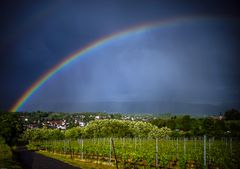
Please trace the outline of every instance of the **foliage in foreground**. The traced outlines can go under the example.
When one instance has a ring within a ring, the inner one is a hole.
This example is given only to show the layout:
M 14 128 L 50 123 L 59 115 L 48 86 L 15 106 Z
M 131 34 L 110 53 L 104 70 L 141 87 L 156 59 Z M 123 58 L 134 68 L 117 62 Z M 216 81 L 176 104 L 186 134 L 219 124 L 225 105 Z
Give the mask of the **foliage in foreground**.
M 13 154 L 9 146 L 5 143 L 3 138 L 0 137 L 0 168 L 3 169 L 3 168 L 10 169 L 21 169 L 20 165 L 15 161 L 13 159 Z
M 8 145 L 14 145 L 16 142 L 18 138 L 22 131 L 22 126 L 17 114 L 17 113 L 0 112 L 0 137 L 2 137 Z

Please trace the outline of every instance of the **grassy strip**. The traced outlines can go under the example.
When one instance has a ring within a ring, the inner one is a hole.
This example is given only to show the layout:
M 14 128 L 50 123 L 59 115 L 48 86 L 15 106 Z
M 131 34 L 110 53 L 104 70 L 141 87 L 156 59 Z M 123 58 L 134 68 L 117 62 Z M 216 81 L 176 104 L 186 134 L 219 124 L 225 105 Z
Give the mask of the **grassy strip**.
M 92 162 L 94 161 L 81 160 L 76 158 L 72 159 L 71 159 L 70 155 L 66 155 L 62 154 L 53 153 L 45 151 L 37 151 L 35 152 L 45 156 L 62 161 L 76 167 L 78 167 L 82 169 L 115 169 L 115 167 L 107 164 Z
M 0 168 L 11 169 L 21 169 L 20 164 L 17 162 L 13 160 L 13 154 L 10 148 L 7 144 L 6 145 L 4 141 L 1 137 L 0 140 Z

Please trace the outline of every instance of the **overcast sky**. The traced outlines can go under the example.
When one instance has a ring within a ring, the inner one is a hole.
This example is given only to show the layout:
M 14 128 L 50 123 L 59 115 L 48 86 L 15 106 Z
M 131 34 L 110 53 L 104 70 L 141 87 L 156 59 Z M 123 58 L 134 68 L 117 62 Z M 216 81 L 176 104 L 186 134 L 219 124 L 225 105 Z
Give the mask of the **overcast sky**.
M 139 0 L 135 1 L 114 0 L 78 1 L 40 1 L 36 2 L 24 1 L 8 1 L 0 3 L 0 18 L 1 22 L 0 31 L 0 74 L 1 78 L 0 91 L 0 110 L 8 110 L 24 92 L 43 74 L 71 53 L 100 38 L 108 35 L 145 22 L 166 20 L 166 19 L 186 16 L 192 19 L 182 23 L 148 30 L 138 34 L 133 34 L 120 39 L 116 38 L 112 42 L 102 46 L 88 53 L 71 64 L 55 75 L 36 92 L 22 108 L 22 110 L 30 111 L 40 109 L 37 105 L 41 103 L 41 108 L 48 110 L 47 106 L 52 103 L 102 102 L 107 101 L 121 102 L 144 101 L 163 101 L 223 105 L 238 105 L 240 98 L 240 69 L 239 65 L 240 21 L 238 10 L 238 4 L 227 1 L 225 3 L 217 1 L 196 1 L 192 2 L 180 1 Z M 198 19 L 194 16 L 203 16 L 204 19 Z

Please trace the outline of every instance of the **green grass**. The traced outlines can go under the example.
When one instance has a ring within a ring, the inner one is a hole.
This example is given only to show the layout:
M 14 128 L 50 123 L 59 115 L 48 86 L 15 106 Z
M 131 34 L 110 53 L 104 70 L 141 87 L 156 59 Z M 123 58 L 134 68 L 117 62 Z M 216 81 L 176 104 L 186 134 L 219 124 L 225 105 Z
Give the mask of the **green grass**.
M 76 158 L 72 159 L 71 159 L 70 155 L 66 155 L 55 153 L 53 153 L 45 151 L 36 151 L 36 153 L 49 157 L 54 159 L 59 160 L 66 163 L 76 167 L 78 167 L 82 169 L 115 169 L 115 167 L 107 164 L 102 163 L 98 163 L 91 161 L 81 160 Z

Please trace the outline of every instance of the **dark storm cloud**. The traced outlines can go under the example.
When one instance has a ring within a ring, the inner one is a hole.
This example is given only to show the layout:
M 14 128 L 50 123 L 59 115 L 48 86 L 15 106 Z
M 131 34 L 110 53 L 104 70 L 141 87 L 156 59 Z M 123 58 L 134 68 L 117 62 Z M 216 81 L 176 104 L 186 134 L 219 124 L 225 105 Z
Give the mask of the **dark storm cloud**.
M 213 1 L 209 2 L 199 1 L 190 2 L 176 1 L 167 2 L 161 1 L 146 1 L 142 0 L 134 1 L 43 1 L 39 2 L 23 1 L 1 1 L 0 10 L 1 27 L 0 28 L 0 54 L 1 58 L 0 69 L 1 76 L 0 101 L 0 109 L 8 109 L 20 95 L 41 75 L 47 70 L 56 64 L 66 56 L 94 40 L 114 32 L 143 22 L 168 18 L 170 17 L 188 15 L 201 15 L 234 18 L 239 18 L 237 3 L 227 2 L 223 3 L 218 1 Z M 198 72 L 199 68 L 195 71 L 187 70 L 191 78 L 196 73 L 198 77 L 205 75 L 203 78 L 208 78 L 217 83 L 220 79 L 227 79 L 228 84 L 220 89 L 229 91 L 229 96 L 225 96 L 225 101 L 233 97 L 239 98 L 239 68 L 238 64 L 239 46 L 239 31 L 238 26 L 233 25 L 229 26 L 226 25 L 226 29 L 230 29 L 227 34 L 223 31 L 218 34 L 221 42 L 226 39 L 227 43 L 230 47 L 228 50 L 230 58 L 222 57 L 210 60 L 205 68 L 206 62 L 202 62 L 203 70 Z M 121 69 L 122 74 L 125 84 L 121 90 L 121 93 L 129 94 L 129 90 L 134 90 L 133 84 L 129 81 L 128 69 Z M 181 59 L 182 64 L 186 64 L 201 63 L 201 59 L 197 58 Z M 81 78 L 86 80 L 86 84 L 91 83 L 91 72 L 85 71 Z M 134 65 L 135 60 L 126 63 L 120 59 L 119 62 L 133 67 L 137 69 L 137 65 Z M 223 70 L 214 72 L 214 67 L 218 67 L 223 64 Z M 150 78 L 144 71 L 139 76 Z M 207 49 L 215 56 L 213 49 Z M 173 47 L 178 45 L 180 42 L 174 42 Z M 167 61 L 161 65 L 166 66 L 170 61 Z M 151 84 L 153 92 L 156 84 Z M 211 33 L 219 31 L 217 26 L 215 31 L 211 31 Z M 72 91 L 65 90 L 67 95 Z M 169 98 L 172 94 L 165 94 Z M 128 97 L 135 98 L 135 94 Z M 115 91 L 114 84 L 111 90 Z M 145 61 L 143 57 L 143 59 L 138 62 Z M 150 68 L 152 63 L 148 63 Z M 170 91 L 174 94 L 174 89 Z M 189 40 L 189 44 L 193 43 Z M 115 99 L 119 98 L 115 95 Z
M 108 102 L 112 101 L 119 102 L 144 101 L 144 102 L 155 101 L 182 102 L 204 104 L 213 104 L 220 105 L 227 102 L 235 102 L 239 96 L 232 93 L 240 91 L 233 85 L 231 76 L 238 76 L 239 73 L 233 72 L 232 61 L 237 56 L 230 51 L 234 51 L 234 46 L 231 45 L 231 31 L 228 30 L 225 25 L 231 25 L 231 22 L 222 22 L 218 20 L 214 23 L 207 21 L 193 21 L 180 25 L 134 35 L 121 39 L 97 49 L 75 63 L 67 67 L 52 79 L 35 94 L 26 106 L 26 109 L 38 103 L 42 103 L 40 108 L 46 110 L 51 110 L 46 104 L 66 103 L 70 102 L 74 103 L 89 102 Z M 68 106 L 69 111 L 76 111 L 82 107 L 75 107 Z M 237 83 L 235 79 L 233 84 Z

